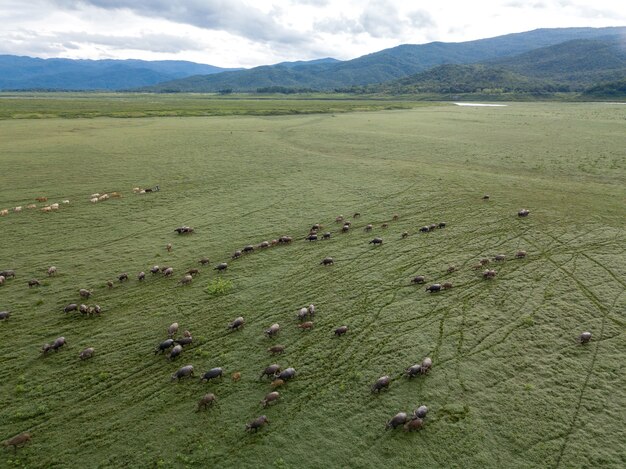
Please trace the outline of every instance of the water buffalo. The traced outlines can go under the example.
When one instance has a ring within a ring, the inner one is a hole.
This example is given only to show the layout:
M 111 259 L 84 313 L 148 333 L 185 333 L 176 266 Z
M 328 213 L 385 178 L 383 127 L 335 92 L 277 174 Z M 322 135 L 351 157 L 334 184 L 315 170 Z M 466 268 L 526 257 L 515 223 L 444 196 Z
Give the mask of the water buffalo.
M 442 285 L 440 284 L 433 284 L 429 286 L 426 289 L 429 293 L 438 292 L 442 289 Z
M 197 261 L 202 265 L 204 266 L 210 263 L 210 260 L 208 258 L 204 257 Z
M 274 391 L 267 394 L 264 399 L 260 401 L 260 403 L 263 407 L 267 407 L 267 406 L 270 402 L 274 402 L 278 400 L 280 396 L 280 394 L 276 391 Z
M 201 409 L 205 409 L 209 406 L 212 406 L 216 400 L 216 396 L 212 393 L 207 393 L 199 400 L 197 408 L 197 411 L 200 411 Z
M 341 336 L 347 333 L 349 327 L 344 325 L 339 327 L 334 330 L 334 334 L 337 336 Z
M 270 423 L 269 419 L 264 415 L 261 416 L 249 422 L 245 427 L 246 431 L 254 431 L 256 432 L 257 430 L 265 425 Z
M 377 238 L 372 239 L 368 244 L 381 245 L 383 244 L 383 239 L 379 237 L 375 237 Z
M 159 353 L 162 353 L 169 348 L 173 346 L 174 342 L 174 340 L 170 338 L 169 338 L 158 345 L 155 350 L 155 355 Z
M 591 341 L 592 336 L 591 332 L 582 332 L 579 337 L 579 341 L 581 344 L 585 344 Z
M 280 372 L 281 368 L 279 364 L 273 364 L 265 368 L 261 374 L 259 379 L 262 379 L 264 376 L 271 377 L 279 372 Z
M 93 347 L 89 347 L 80 352 L 79 357 L 81 360 L 85 360 L 93 357 L 95 350 Z
M 243 317 L 238 317 L 228 325 L 228 329 L 231 330 L 238 330 L 245 325 L 245 321 Z
M 403 427 L 404 431 L 408 432 L 409 431 L 416 431 L 420 430 L 423 426 L 423 420 L 420 418 L 413 417 L 412 419 L 405 423 Z
M 381 377 L 372 385 L 371 390 L 373 393 L 377 393 L 381 391 L 383 389 L 387 389 L 389 386 L 391 381 L 389 376 L 387 375 L 386 375 Z
M 224 271 L 228 268 L 228 264 L 225 262 L 223 262 L 219 264 L 213 269 L 216 270 L 220 271 Z
M 218 378 L 223 378 L 223 370 L 221 367 L 217 367 L 209 370 L 202 376 L 201 381 L 208 381 L 215 378 L 220 377 Z
M 268 352 L 272 354 L 281 354 L 284 352 L 285 348 L 285 346 L 283 345 L 275 345 L 267 349 Z
M 178 344 L 177 345 L 173 347 L 169 354 L 168 358 L 173 360 L 181 354 L 183 349 L 182 346 L 183 345 Z
M 9 311 L 0 311 L 0 320 L 8 320 L 10 316 L 11 312 Z
M 424 405 L 421 405 L 415 410 L 413 414 L 413 418 L 417 418 L 424 419 L 428 412 L 428 407 Z
M 28 284 L 29 288 L 34 287 L 32 286 L 37 286 L 37 287 L 41 285 L 39 281 L 36 279 L 32 279 L 28 281 Z
M 267 329 L 263 332 L 269 337 L 272 337 L 276 336 L 279 332 L 280 331 L 280 327 L 279 324 L 275 323 L 276 324 L 273 324 Z
M 386 427 L 386 429 L 392 428 L 393 429 L 397 428 L 399 426 L 404 424 L 407 420 L 407 414 L 403 412 L 399 412 L 387 422 Z
M 293 378 L 294 377 L 296 373 L 295 369 L 290 367 L 280 372 L 276 377 L 276 378 L 281 380 L 286 381 Z
M 325 257 L 320 263 L 321 265 L 325 265 L 325 266 L 329 265 L 333 265 L 334 263 L 334 261 L 332 257 Z
M 193 376 L 194 370 L 192 365 L 187 365 L 178 369 L 171 377 L 172 380 L 179 380 L 185 377 L 189 377 Z
M 425 277 L 421 275 L 416 275 L 411 281 L 411 283 L 416 284 L 423 284 L 425 281 Z
M 64 308 L 64 312 L 67 313 L 69 312 L 78 310 L 78 304 L 73 304 L 73 303 L 68 305 Z

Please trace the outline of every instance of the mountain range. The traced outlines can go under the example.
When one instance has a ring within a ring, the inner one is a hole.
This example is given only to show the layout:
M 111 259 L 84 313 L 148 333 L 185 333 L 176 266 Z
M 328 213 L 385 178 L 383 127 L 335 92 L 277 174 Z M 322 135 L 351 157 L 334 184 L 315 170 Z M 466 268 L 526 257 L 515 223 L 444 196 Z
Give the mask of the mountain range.
M 306 61 L 285 62 L 248 69 L 228 69 L 182 61 L 100 60 L 40 59 L 12 56 L 0 56 L 0 89 L 8 90 L 31 89 L 63 90 L 133 90 L 150 92 L 245 92 L 344 91 L 362 93 L 460 93 L 481 91 L 516 92 L 594 91 L 599 96 L 603 91 L 619 94 L 626 76 L 626 27 L 572 28 L 544 29 L 458 43 L 435 42 L 417 45 L 406 44 L 345 61 L 328 58 Z
M 207 75 L 232 70 L 213 66 L 184 61 L 107 60 L 77 60 L 57 58 L 46 59 L 8 55 L 0 55 L 0 90 L 15 90 L 38 89 L 66 91 L 71 90 L 113 90 L 130 89 L 196 75 Z

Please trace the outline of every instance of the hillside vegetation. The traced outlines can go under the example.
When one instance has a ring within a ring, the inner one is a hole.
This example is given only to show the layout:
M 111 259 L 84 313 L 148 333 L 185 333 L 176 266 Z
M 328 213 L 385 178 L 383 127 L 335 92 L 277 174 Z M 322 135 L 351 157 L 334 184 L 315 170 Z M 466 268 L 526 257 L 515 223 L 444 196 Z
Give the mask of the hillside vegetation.
M 33 438 L 24 448 L 0 450 L 0 467 L 56 468 L 75 467 L 275 467 L 280 468 L 369 467 L 622 467 L 626 463 L 623 431 L 626 385 L 624 373 L 626 246 L 625 212 L 626 170 L 623 106 L 604 104 L 514 104 L 504 107 L 431 106 L 407 110 L 316 115 L 119 119 L 16 119 L 3 121 L 0 136 L 0 209 L 22 206 L 24 211 L 1 217 L 0 270 L 15 269 L 17 275 L 0 286 L 0 310 L 12 310 L 11 319 L 1 322 L 0 441 L 27 430 Z M 279 389 L 280 401 L 264 409 L 259 402 L 272 388 L 260 372 L 272 363 L 295 368 L 297 376 Z M 194 339 L 175 361 L 153 352 L 174 321 Z M 422 431 L 385 430 L 385 423 L 399 411 L 410 412 L 422 403 L 430 407 Z M 285 235 L 294 241 L 230 259 L 234 250 Z M 296 311 L 313 302 L 317 310 L 311 331 L 297 329 Z M 62 312 L 66 304 L 86 302 L 103 306 L 99 317 Z M 452 282 L 452 289 L 430 294 L 410 280 L 419 273 L 431 282 Z M 502 253 L 507 260 L 491 263 L 497 277 L 486 281 L 472 265 Z M 432 370 L 410 380 L 402 376 L 404 369 L 431 356 Z M 70 200 L 56 212 L 41 213 L 37 196 L 48 196 L 48 203 Z M 303 240 L 315 222 L 333 237 L 315 242 Z M 264 413 L 271 423 L 257 432 L 245 432 L 245 424 Z M 208 391 L 218 396 L 214 407 L 196 413 L 197 401 Z M 195 377 L 172 382 L 171 374 L 188 363 L 194 366 Z M 213 367 L 223 367 L 226 377 L 201 384 L 199 377 Z M 374 395 L 370 386 L 383 374 L 391 377 L 389 389 Z M 41 346 L 65 336 L 67 345 L 42 357 Z M 123 197 L 90 204 L 90 194 L 119 191 Z M 186 270 L 196 267 L 201 271 L 187 287 L 178 283 Z M 247 320 L 243 330 L 228 332 L 227 324 L 240 315 Z M 154 265 L 174 267 L 173 277 L 148 273 Z M 334 218 L 342 214 L 353 223 L 344 235 Z M 81 362 L 77 354 L 86 347 L 95 347 L 95 357 Z M 287 346 L 284 354 L 270 357 L 267 348 L 278 343 Z M 446 221 L 447 227 L 421 234 L 421 226 Z M 591 342 L 583 346 L 576 340 L 584 329 L 593 332 Z M 192 235 L 177 235 L 173 229 L 184 224 L 196 228 Z M 134 195 L 131 188 L 158 186 L 159 192 Z M 263 332 L 275 322 L 282 328 L 273 340 Z M 79 298 L 79 288 L 94 290 L 89 301 Z M 225 260 L 230 266 L 220 275 L 212 268 Z M 332 332 L 342 324 L 350 329 L 340 338 Z M 334 266 L 319 265 L 326 256 L 334 257 Z M 380 247 L 368 243 L 378 235 L 385 241 Z M 51 264 L 59 269 L 55 277 L 45 275 Z M 517 217 L 519 208 L 531 210 L 528 218 Z M 131 276 L 127 283 L 116 280 L 123 271 Z M 211 263 L 203 268 L 197 261 L 206 255 Z M 514 259 L 517 250 L 527 250 L 526 258 Z M 148 274 L 143 283 L 136 279 L 139 270 Z M 27 287 L 34 277 L 42 286 Z

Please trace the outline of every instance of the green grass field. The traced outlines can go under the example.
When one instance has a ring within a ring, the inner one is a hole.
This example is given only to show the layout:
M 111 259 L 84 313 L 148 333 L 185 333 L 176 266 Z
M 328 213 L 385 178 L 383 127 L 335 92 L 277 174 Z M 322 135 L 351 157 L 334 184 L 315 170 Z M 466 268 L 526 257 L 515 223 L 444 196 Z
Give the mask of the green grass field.
M 325 468 L 410 467 L 517 468 L 624 467 L 626 463 L 625 293 L 626 279 L 626 108 L 607 104 L 516 103 L 500 108 L 424 106 L 409 110 L 284 116 L 167 117 L 135 119 L 11 119 L 0 122 L 0 210 L 34 203 L 37 195 L 71 203 L 50 214 L 28 209 L 0 218 L 0 269 L 16 269 L 17 277 L 0 286 L 0 310 L 12 310 L 11 319 L 1 322 L 0 440 L 29 430 L 33 441 L 16 451 L 1 448 L 0 467 L 250 467 Z M 280 389 L 281 401 L 263 410 L 259 403 L 271 386 L 258 375 L 271 362 L 296 368 L 298 376 Z M 152 352 L 175 321 L 195 339 L 174 362 Z M 430 408 L 423 431 L 384 430 L 386 421 L 400 411 L 410 412 L 422 403 Z M 81 303 L 78 288 L 94 289 L 89 303 L 103 306 L 101 317 L 85 318 L 62 310 L 69 303 Z M 233 250 L 289 234 L 295 241 L 230 260 Z M 507 254 L 490 282 L 471 268 L 480 258 Z M 453 289 L 431 295 L 409 281 L 419 273 L 429 282 L 453 282 Z M 318 310 L 311 331 L 297 329 L 296 311 L 313 302 Z M 429 374 L 408 380 L 401 373 L 428 355 L 434 362 Z M 303 240 L 313 223 L 322 223 L 332 239 L 310 243 Z M 63 335 L 69 345 L 42 358 L 41 345 Z M 170 374 L 187 363 L 194 365 L 196 378 L 172 382 Z M 217 365 L 225 368 L 224 380 L 201 384 L 198 377 Z M 244 424 L 264 413 L 272 422 L 256 433 L 246 433 Z M 358 212 L 351 231 L 342 235 L 334 217 Z M 196 403 L 208 391 L 219 399 L 214 408 L 195 413 Z M 374 395 L 369 387 L 385 373 L 393 378 L 388 391 Z M 208 294 L 208 286 L 221 276 L 232 286 L 223 294 Z M 154 264 L 173 266 L 174 277 L 152 276 L 147 270 Z M 124 197 L 90 204 L 89 194 L 119 191 Z M 189 287 L 177 283 L 191 266 L 202 270 Z M 242 331 L 228 333 L 225 326 L 239 315 L 247 320 Z M 132 279 L 109 290 L 106 282 L 127 271 Z M 277 339 L 266 338 L 262 331 L 277 321 L 282 329 Z M 272 358 L 265 350 L 274 343 L 286 345 L 286 353 Z M 419 234 L 420 226 L 443 221 L 447 228 Z M 92 360 L 79 361 L 78 353 L 90 345 L 97 350 Z M 195 228 L 195 234 L 179 237 L 173 230 L 184 223 Z M 580 346 L 575 340 L 584 329 L 594 334 L 590 344 Z M 131 188 L 158 185 L 161 192 L 138 195 Z M 228 260 L 229 269 L 219 276 L 212 266 Z M 346 336 L 333 337 L 334 328 L 349 325 Z M 319 265 L 326 255 L 335 258 L 334 266 Z M 367 244 L 376 235 L 385 239 L 382 246 Z M 59 275 L 47 278 L 48 266 L 56 265 Z M 521 207 L 532 211 L 527 219 L 516 216 Z M 39 278 L 42 286 L 28 289 L 30 278 Z M 513 259 L 517 249 L 529 252 L 525 259 Z M 2 114 L 25 111 L 15 103 Z M 144 284 L 135 279 L 141 270 L 149 273 Z M 197 263 L 204 255 L 212 260 L 206 268 Z M 229 376 L 237 370 L 243 377 L 236 383 Z

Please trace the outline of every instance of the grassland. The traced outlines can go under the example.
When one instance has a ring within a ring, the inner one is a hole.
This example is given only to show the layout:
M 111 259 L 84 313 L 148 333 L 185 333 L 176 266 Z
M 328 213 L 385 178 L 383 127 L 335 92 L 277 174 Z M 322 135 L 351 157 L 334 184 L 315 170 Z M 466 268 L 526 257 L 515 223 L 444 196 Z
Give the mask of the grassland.
M 252 115 L 258 116 L 310 114 L 409 109 L 425 105 L 431 106 L 434 104 L 421 104 L 417 101 L 391 97 L 362 98 L 339 94 L 312 93 L 308 95 L 282 96 L 278 99 L 273 95 L 236 94 L 230 95 L 181 93 L 169 94 L 84 93 L 0 93 L 0 119 L 83 118 L 108 117 L 121 118 L 156 117 L 188 117 L 211 116 Z
M 0 218 L 0 269 L 15 268 L 18 276 L 0 287 L 0 310 L 12 309 L 11 320 L 0 323 L 3 339 L 0 343 L 0 440 L 30 430 L 34 440 L 24 448 L 0 452 L 1 467 L 363 467 L 623 467 L 626 463 L 625 417 L 626 201 L 626 124 L 623 107 L 600 104 L 517 103 L 498 108 L 435 106 L 409 110 L 314 115 L 120 119 L 17 119 L 0 121 L 0 209 L 27 205 L 40 195 L 72 201 L 54 214 L 28 210 Z M 215 265 L 240 247 L 285 235 L 295 236 L 293 245 L 273 247 L 234 261 L 222 276 L 233 286 L 223 295 L 208 294 L 207 288 L 219 275 L 205 267 L 189 287 L 178 286 L 177 280 L 204 255 Z M 270 385 L 257 377 L 272 362 L 294 367 L 299 375 L 281 390 L 282 401 L 264 411 L 259 404 Z M 174 363 L 152 352 L 174 320 L 194 334 L 194 344 Z M 432 409 L 420 433 L 384 430 L 385 422 L 398 411 L 410 411 L 422 403 Z M 104 313 L 97 319 L 62 313 L 66 304 L 79 301 L 78 288 L 91 288 Z M 227 379 L 202 385 L 196 379 L 171 382 L 170 375 L 184 364 L 193 364 L 198 375 L 212 367 L 223 366 Z M 174 266 L 175 278 L 154 277 L 106 287 L 120 272 L 134 274 L 155 264 Z M 485 281 L 471 267 L 479 258 L 507 254 L 494 281 Z M 431 295 L 408 282 L 416 274 L 455 284 L 451 290 Z M 295 310 L 311 302 L 318 307 L 313 331 L 296 329 Z M 401 377 L 402 370 L 427 356 L 434 360 L 431 373 L 410 381 Z M 312 223 L 322 223 L 334 234 L 330 240 L 307 243 L 303 239 Z M 63 335 L 70 345 L 46 357 L 39 356 L 41 345 Z M 272 424 L 255 434 L 245 433 L 244 424 L 265 412 Z M 340 234 L 334 218 L 360 211 L 350 233 Z M 208 391 L 218 395 L 217 406 L 195 414 L 196 401 Z M 394 379 L 388 391 L 371 395 L 370 384 L 386 373 Z M 124 198 L 89 204 L 90 193 L 120 191 Z M 227 334 L 226 324 L 240 314 L 247 319 L 243 331 Z M 265 349 L 276 342 L 288 346 L 284 355 L 271 359 Z M 263 330 L 276 321 L 283 327 L 277 340 L 264 337 Z M 161 185 L 159 193 L 134 195 L 131 187 Z M 446 221 L 446 229 L 418 234 L 421 225 Z M 574 340 L 583 329 L 593 332 L 592 342 L 583 347 Z M 192 236 L 177 236 L 172 230 L 184 223 L 196 228 Z M 81 362 L 77 354 L 88 345 L 96 348 L 95 358 Z M 351 330 L 342 338 L 333 337 L 332 330 L 345 323 Z M 48 280 L 45 270 L 55 264 L 60 274 Z M 335 266 L 319 266 L 325 255 L 335 257 Z M 529 251 L 526 260 L 511 259 L 518 249 Z M 367 243 L 374 235 L 385 239 L 379 248 Z M 43 286 L 29 289 L 26 282 L 36 276 Z M 524 220 L 515 215 L 522 206 L 532 211 Z M 227 378 L 234 370 L 243 373 L 239 383 Z M 362 228 L 369 222 L 376 227 L 368 235 Z M 458 265 L 458 272 L 445 273 L 450 264 Z

